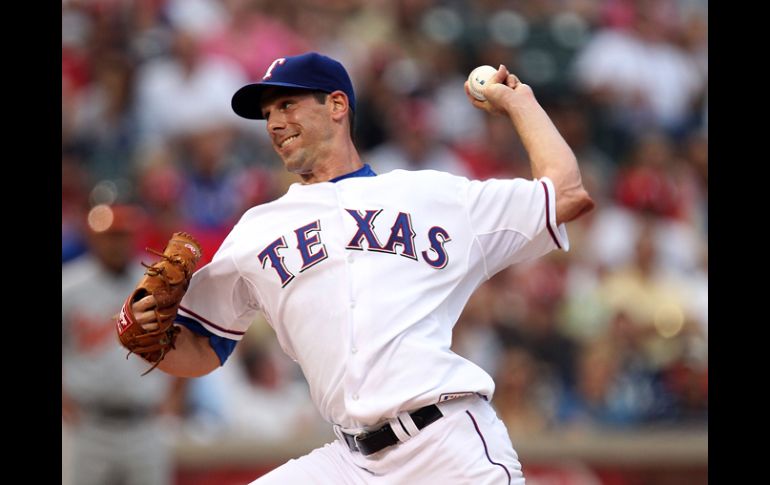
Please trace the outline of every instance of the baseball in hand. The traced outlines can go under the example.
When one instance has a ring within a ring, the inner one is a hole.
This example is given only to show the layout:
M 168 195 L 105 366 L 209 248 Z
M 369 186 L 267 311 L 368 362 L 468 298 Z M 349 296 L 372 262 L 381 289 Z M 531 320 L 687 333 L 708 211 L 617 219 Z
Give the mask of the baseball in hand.
M 485 101 L 486 99 L 481 88 L 488 83 L 490 79 L 498 70 L 489 65 L 481 65 L 483 66 L 476 67 L 470 74 L 468 78 L 469 90 L 472 96 L 480 101 Z

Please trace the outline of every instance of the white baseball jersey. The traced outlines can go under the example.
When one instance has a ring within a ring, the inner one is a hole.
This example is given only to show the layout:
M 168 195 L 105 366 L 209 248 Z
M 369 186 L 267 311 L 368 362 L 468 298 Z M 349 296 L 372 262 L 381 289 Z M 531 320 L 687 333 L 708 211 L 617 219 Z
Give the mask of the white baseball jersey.
M 208 332 L 238 341 L 261 309 L 272 326 L 284 351 L 298 362 L 308 382 L 312 398 L 325 420 L 351 430 L 378 424 L 396 414 L 472 392 L 492 397 L 495 383 L 479 366 L 450 351 L 452 329 L 468 299 L 478 286 L 508 265 L 543 255 L 554 248 L 569 249 L 565 226 L 556 226 L 554 190 L 550 179 L 473 181 L 443 172 L 396 170 L 387 174 L 306 185 L 294 184 L 283 197 L 245 212 L 210 262 L 194 275 L 179 314 L 199 321 Z

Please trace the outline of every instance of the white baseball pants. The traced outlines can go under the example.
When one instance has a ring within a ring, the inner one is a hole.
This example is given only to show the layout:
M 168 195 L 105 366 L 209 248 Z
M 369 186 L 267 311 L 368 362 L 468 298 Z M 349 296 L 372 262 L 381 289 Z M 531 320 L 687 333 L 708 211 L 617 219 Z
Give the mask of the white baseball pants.
M 321 485 L 395 485 L 399 484 L 482 485 L 521 485 L 525 483 L 521 467 L 505 426 L 488 402 L 475 395 L 437 404 L 444 416 L 405 441 L 368 456 L 350 450 L 345 442 L 338 439 L 302 457 L 291 460 L 256 480 L 253 485 L 314 484 Z

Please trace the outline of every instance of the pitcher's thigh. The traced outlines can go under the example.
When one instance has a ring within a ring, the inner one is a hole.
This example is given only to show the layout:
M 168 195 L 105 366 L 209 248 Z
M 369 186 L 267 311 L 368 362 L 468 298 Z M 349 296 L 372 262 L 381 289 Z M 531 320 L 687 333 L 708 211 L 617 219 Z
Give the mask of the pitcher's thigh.
M 339 442 L 335 441 L 314 450 L 310 454 L 289 461 L 252 482 L 251 485 L 278 485 L 295 484 L 322 485 L 365 485 L 367 472 L 362 470 L 344 457 L 345 450 L 343 450 Z

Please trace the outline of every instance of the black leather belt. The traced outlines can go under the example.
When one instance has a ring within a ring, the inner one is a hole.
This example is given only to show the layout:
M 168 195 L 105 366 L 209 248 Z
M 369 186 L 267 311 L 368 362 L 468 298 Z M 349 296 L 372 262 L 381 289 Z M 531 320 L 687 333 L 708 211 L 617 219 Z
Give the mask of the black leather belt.
M 358 451 L 365 456 L 372 454 L 392 445 L 397 444 L 399 440 L 389 424 L 389 423 L 376 430 L 364 432 L 357 435 L 352 435 L 342 432 L 343 436 L 352 452 Z M 430 405 L 409 413 L 416 426 L 420 430 L 444 416 L 436 405 Z

